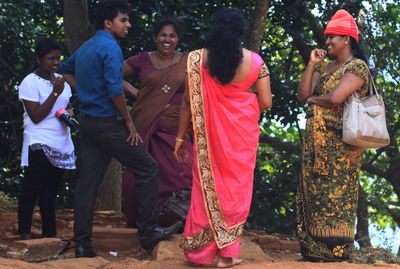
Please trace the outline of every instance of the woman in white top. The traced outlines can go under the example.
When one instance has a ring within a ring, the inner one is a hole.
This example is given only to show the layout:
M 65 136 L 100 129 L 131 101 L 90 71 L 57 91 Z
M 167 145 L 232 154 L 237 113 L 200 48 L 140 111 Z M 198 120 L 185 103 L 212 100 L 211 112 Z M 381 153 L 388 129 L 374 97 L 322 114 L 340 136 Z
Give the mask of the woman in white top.
M 38 41 L 36 45 L 35 58 L 37 69 L 24 78 L 19 88 L 19 98 L 24 107 L 24 136 L 21 160 L 21 167 L 24 167 L 24 177 L 18 205 L 18 231 L 23 239 L 29 239 L 31 235 L 32 213 L 38 199 L 42 223 L 42 236 L 47 237 L 56 237 L 56 228 L 55 207 L 57 187 L 62 180 L 65 169 L 75 169 L 75 154 L 69 128 L 56 117 L 56 111 L 67 108 L 71 94 L 71 89 L 61 76 L 55 73 L 60 62 L 60 46 L 51 39 L 45 38 Z

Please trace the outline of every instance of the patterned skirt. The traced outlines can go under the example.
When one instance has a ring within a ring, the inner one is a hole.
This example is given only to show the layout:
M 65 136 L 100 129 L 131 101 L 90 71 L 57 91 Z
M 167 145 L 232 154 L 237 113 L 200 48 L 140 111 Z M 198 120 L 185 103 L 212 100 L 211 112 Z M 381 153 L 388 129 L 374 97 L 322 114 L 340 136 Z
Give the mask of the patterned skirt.
M 297 229 L 303 257 L 313 260 L 334 261 L 348 260 L 354 247 L 355 227 L 355 221 L 357 213 L 358 193 L 359 184 L 358 177 L 361 164 L 362 149 L 342 143 L 342 130 L 329 125 L 319 124 L 318 117 L 312 117 L 307 120 L 305 140 L 303 146 L 301 171 L 296 198 L 296 215 Z

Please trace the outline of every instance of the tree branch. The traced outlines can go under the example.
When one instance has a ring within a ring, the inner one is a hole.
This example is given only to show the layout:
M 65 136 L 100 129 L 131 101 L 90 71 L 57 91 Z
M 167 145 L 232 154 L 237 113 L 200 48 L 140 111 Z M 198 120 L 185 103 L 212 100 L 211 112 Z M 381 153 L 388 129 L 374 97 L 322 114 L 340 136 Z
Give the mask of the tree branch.
M 324 44 L 325 41 L 324 30 L 323 28 L 315 18 L 315 17 L 307 7 L 305 5 L 304 10 L 305 18 L 307 19 L 309 26 L 313 32 L 317 41 L 318 44 Z
M 400 209 L 391 207 L 390 205 L 379 199 L 370 195 L 367 197 L 368 205 L 378 210 L 379 211 L 384 211 L 388 213 L 393 219 L 397 224 L 399 227 L 400 225 Z
M 369 162 L 365 161 L 363 161 L 361 167 L 361 169 L 371 174 L 376 175 L 383 178 L 387 178 L 388 174 L 383 170 L 373 165 Z
M 291 152 L 292 152 L 295 154 L 300 154 L 301 150 L 300 146 L 289 142 L 285 142 L 280 139 L 266 135 L 267 134 L 261 134 L 260 137 L 259 141 L 262 143 L 265 143 L 270 145 L 275 149 L 281 150 L 285 150 Z
M 259 140 L 260 143 L 265 143 L 270 145 L 275 149 L 280 150 L 284 150 L 295 153 L 296 154 L 300 154 L 301 152 L 301 148 L 300 146 L 290 142 L 286 142 L 281 140 L 281 139 L 270 136 L 266 134 L 261 134 Z M 371 174 L 384 178 L 389 181 L 390 181 L 388 173 L 382 169 L 379 168 L 373 165 L 369 162 L 364 160 L 361 166 L 361 169 Z
M 319 45 L 323 45 L 325 40 L 323 28 L 315 18 L 315 17 L 307 7 L 306 4 L 301 4 L 299 8 L 300 8 L 302 13 L 304 14 L 304 18 L 308 21 L 308 25 L 314 34 L 316 40 Z M 298 31 L 296 31 L 292 34 L 293 42 L 294 46 L 298 49 L 305 63 L 308 63 L 311 50 L 310 46 L 309 46 L 304 42 L 304 38 L 300 36 Z
M 311 50 L 308 45 L 304 42 L 303 38 L 298 34 L 295 34 L 292 36 L 293 40 L 293 45 L 298 49 L 300 54 L 302 57 L 304 62 L 307 63 L 308 63 Z
M 245 39 L 246 41 L 246 45 L 248 49 L 258 53 L 260 47 L 261 41 L 263 34 L 268 9 L 269 9 L 269 0 L 256 0 L 255 8 L 254 13 L 249 24 L 249 30 Z

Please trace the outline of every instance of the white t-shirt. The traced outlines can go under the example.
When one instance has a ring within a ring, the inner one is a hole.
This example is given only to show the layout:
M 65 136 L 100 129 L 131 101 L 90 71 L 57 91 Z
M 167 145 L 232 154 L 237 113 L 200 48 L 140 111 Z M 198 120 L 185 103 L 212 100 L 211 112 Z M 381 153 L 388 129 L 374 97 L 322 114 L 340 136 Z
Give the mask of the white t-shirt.
M 24 107 L 23 121 L 24 123 L 24 135 L 21 160 L 21 165 L 22 167 L 30 165 L 28 162 L 29 146 L 35 144 L 43 144 L 47 146 L 52 150 L 63 154 L 74 155 L 74 148 L 71 137 L 70 128 L 63 123 L 56 116 L 56 111 L 63 108 L 66 108 L 72 95 L 70 86 L 65 82 L 63 92 L 58 97 L 50 112 L 43 120 L 36 124 L 32 122 Z M 53 86 L 48 79 L 46 80 L 33 73 L 26 76 L 19 87 L 19 99 L 20 101 L 24 100 L 42 103 L 44 103 L 53 90 Z

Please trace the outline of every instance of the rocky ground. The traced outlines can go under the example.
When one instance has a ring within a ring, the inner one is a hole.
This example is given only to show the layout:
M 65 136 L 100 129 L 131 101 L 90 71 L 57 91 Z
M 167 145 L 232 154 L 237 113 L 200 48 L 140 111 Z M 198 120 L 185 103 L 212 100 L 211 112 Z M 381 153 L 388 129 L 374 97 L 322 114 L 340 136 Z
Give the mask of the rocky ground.
M 137 230 L 125 228 L 123 218 L 113 212 L 101 211 L 97 212 L 94 220 L 93 243 L 98 253 L 98 258 L 74 258 L 73 248 L 58 256 L 58 251 L 65 242 L 61 240 L 72 238 L 73 212 L 69 210 L 58 211 L 58 230 L 59 238 L 40 238 L 40 216 L 35 212 L 32 232 L 33 236 L 32 240 L 21 241 L 16 233 L 17 219 L 15 209 L 0 208 L 0 268 L 40 269 L 59 268 L 65 269 L 86 268 L 118 269 L 123 268 L 168 269 L 193 268 L 187 264 L 183 255 L 178 246 L 179 235 L 175 235 L 171 240 L 161 242 L 150 257 L 140 247 L 137 238 Z M 259 231 L 246 231 L 242 240 L 241 257 L 245 260 L 242 264 L 234 267 L 239 269 L 262 268 L 279 269 L 283 268 L 310 269 L 341 268 L 345 269 L 372 268 L 396 268 L 400 269 L 400 265 L 383 263 L 392 261 L 387 258 L 383 259 L 379 251 L 371 250 L 367 257 L 356 258 L 360 262 L 376 262 L 372 264 L 340 263 L 314 263 L 301 261 L 298 242 L 290 236 L 278 234 L 269 234 Z M 214 268 L 214 265 L 204 266 L 201 268 Z

